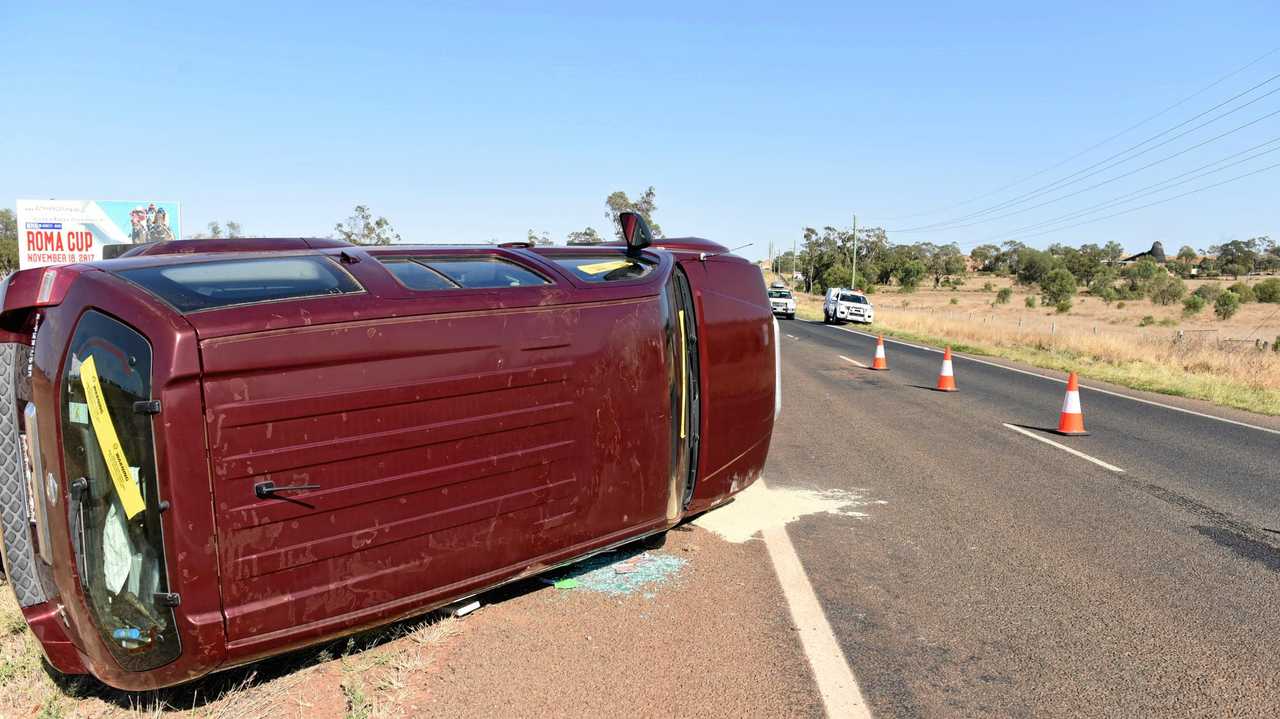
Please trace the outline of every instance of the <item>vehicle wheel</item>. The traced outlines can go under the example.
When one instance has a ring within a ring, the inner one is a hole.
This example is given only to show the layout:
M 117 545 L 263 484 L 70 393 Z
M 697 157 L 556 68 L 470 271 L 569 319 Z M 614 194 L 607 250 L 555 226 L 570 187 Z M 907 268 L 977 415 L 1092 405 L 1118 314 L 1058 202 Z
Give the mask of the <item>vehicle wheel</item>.
M 829 314 L 824 309 L 823 323 L 826 324 L 831 324 L 831 318 Z
M 795 313 L 790 313 L 785 317 L 789 320 L 794 320 L 795 318 Z

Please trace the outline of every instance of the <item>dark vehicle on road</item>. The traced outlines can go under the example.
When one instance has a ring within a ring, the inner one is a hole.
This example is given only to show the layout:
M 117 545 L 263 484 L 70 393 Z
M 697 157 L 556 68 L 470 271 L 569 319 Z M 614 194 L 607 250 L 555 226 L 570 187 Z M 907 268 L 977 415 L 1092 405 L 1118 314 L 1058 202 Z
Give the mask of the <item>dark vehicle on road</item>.
M 779 401 L 777 331 L 758 267 L 700 238 L 651 240 L 642 219 L 622 215 L 627 244 L 586 248 L 394 246 L 362 248 L 331 240 L 250 239 L 167 242 L 136 248 L 117 260 L 20 271 L 5 280 L 0 325 L 0 503 L 5 569 L 24 614 L 53 668 L 133 691 L 165 686 L 417 614 L 672 527 L 687 517 L 723 503 L 758 478 L 766 458 Z

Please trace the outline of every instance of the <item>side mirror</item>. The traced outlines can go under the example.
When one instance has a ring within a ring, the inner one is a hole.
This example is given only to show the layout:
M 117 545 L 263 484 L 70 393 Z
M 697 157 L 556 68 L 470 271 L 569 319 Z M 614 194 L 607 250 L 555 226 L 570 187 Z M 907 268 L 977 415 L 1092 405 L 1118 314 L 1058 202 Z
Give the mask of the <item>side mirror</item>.
M 630 212 L 622 212 L 619 216 L 623 237 L 627 245 L 626 254 L 630 257 L 639 257 L 642 250 L 652 243 L 653 237 L 650 229 L 644 219 L 638 213 Z

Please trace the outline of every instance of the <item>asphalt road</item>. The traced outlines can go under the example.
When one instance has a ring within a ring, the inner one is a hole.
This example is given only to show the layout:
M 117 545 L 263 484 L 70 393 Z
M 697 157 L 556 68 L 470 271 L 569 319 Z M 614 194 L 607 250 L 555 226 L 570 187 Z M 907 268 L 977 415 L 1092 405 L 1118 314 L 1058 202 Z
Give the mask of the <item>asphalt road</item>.
M 1265 530 L 1280 527 L 1280 435 L 1083 389 L 1082 398 L 1089 437 L 1061 438 L 1043 431 L 1056 425 L 1065 387 L 1060 383 L 956 356 L 957 394 L 933 392 L 941 361 L 939 353 L 889 342 L 889 372 L 874 372 L 840 358 L 871 364 L 875 340 L 839 328 L 797 321 L 783 323 L 783 413 L 775 432 L 766 476 L 771 485 L 855 491 L 864 495 L 863 519 L 814 514 L 787 528 L 839 642 L 876 717 L 941 716 L 1280 716 L 1280 535 Z M 1010 429 L 1005 424 L 1021 427 L 1118 468 L 1119 473 Z M 1247 417 L 1180 401 L 1185 406 L 1250 421 Z

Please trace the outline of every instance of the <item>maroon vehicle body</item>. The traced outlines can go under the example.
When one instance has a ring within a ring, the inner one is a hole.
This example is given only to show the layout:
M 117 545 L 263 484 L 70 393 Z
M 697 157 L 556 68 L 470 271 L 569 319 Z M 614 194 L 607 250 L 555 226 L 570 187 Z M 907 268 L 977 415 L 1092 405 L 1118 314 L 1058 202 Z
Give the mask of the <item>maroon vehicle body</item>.
M 710 241 L 667 239 L 628 257 L 621 246 L 578 248 L 391 246 L 365 249 L 327 240 L 178 241 L 140 248 L 115 261 L 19 271 L 5 281 L 0 326 L 0 492 L 6 572 L 52 667 L 64 673 L 88 673 L 122 690 L 152 689 L 404 618 L 659 531 L 726 501 L 760 476 L 779 402 L 776 327 L 758 268 Z M 319 295 L 201 304 L 201 297 L 249 297 L 259 268 L 315 267 L 340 286 Z M 145 508 L 133 515 L 111 470 L 107 427 L 115 431 Z M 91 373 L 105 396 L 106 415 L 95 414 Z M 477 266 L 482 277 L 496 267 L 503 284 L 464 279 Z

